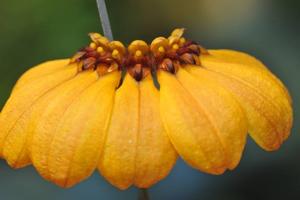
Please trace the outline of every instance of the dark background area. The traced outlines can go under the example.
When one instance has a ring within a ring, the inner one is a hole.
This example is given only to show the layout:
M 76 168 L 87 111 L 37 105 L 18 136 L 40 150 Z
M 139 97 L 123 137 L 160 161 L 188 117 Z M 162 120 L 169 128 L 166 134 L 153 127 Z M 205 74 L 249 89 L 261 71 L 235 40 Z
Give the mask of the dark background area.
M 149 42 L 155 37 L 161 35 L 167 36 L 175 27 L 186 27 L 186 37 L 198 42 L 208 48 L 226 48 L 244 51 L 256 56 L 264 62 L 286 85 L 289 89 L 294 101 L 295 120 L 291 136 L 279 151 L 270 153 L 262 150 L 249 138 L 241 163 L 234 171 L 228 172 L 221 176 L 215 176 L 204 174 L 189 167 L 180 160 L 167 178 L 149 189 L 151 200 L 198 200 L 202 199 L 213 200 L 267 200 L 300 199 L 300 139 L 299 135 L 300 93 L 300 1 L 296 0 L 147 0 L 107 0 L 108 7 L 115 39 L 123 41 L 127 44 L 134 39 L 143 39 Z M 89 41 L 87 36 L 87 32 L 101 32 L 95 0 L 28 0 L 24 1 L 14 0 L 0 0 L 0 106 L 4 104 L 15 82 L 24 71 L 45 60 L 68 57 Z M 62 200 L 69 199 L 76 200 L 87 199 L 91 200 L 102 199 L 116 200 L 121 199 L 136 199 L 138 189 L 132 188 L 125 191 L 120 191 L 112 186 L 96 173 L 87 180 L 72 188 L 65 190 L 43 180 L 31 166 L 17 171 L 10 169 L 2 159 L 0 165 L 0 199 L 7 200 L 41 199 L 48 200 Z

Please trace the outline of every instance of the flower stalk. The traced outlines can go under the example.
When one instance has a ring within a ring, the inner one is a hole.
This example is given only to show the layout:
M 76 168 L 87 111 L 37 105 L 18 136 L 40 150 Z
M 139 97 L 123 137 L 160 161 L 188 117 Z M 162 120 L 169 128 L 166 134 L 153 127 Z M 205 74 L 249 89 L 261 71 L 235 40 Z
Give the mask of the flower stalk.
M 147 189 L 139 189 L 139 193 L 138 200 L 150 200 Z
M 105 0 L 95 0 L 97 1 L 97 5 L 101 22 L 102 27 L 104 35 L 104 36 L 111 40 L 113 40 L 113 36 L 112 31 L 108 14 L 106 5 Z

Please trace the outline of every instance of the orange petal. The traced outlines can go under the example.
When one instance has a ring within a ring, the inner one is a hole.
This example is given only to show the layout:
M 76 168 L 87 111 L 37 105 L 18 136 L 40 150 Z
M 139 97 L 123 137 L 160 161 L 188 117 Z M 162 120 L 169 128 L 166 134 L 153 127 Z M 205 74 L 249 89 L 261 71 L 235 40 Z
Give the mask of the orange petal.
M 20 152 L 23 147 L 26 137 L 27 132 L 24 132 L 24 127 L 28 120 L 28 116 L 26 113 L 35 103 L 39 99 L 48 92 L 59 85 L 65 81 L 69 80 L 77 74 L 77 66 L 75 65 L 65 66 L 65 69 L 60 70 L 35 79 L 27 83 L 19 89 L 14 91 L 6 103 L 1 113 L 0 118 L 0 155 L 2 156 L 4 150 L 5 156 L 9 164 L 14 167 L 20 167 L 24 166 L 30 162 L 27 155 Z
M 56 132 L 49 150 L 48 159 L 48 166 L 52 181 L 63 187 L 70 187 L 86 178 L 90 176 L 97 166 L 99 157 L 102 150 L 105 137 L 112 109 L 115 90 L 119 83 L 120 79 L 120 72 L 113 72 L 102 77 L 95 83 L 84 91 L 67 109 L 61 120 L 60 125 L 57 127 Z
M 226 150 L 227 154 L 228 165 L 229 169 L 235 168 L 239 162 L 241 158 L 244 147 L 246 142 L 247 130 L 247 120 L 243 110 L 239 104 L 230 93 L 215 83 L 207 77 L 206 70 L 196 66 L 189 66 L 184 69 L 180 69 L 177 73 L 178 79 L 183 86 L 193 97 L 209 116 L 212 122 L 217 129 L 218 136 L 223 145 Z M 193 71 L 193 70 L 198 71 L 197 78 L 188 73 L 185 69 Z
M 262 62 L 258 60 L 254 57 L 248 54 L 242 52 L 231 50 L 223 49 L 225 50 L 209 50 L 209 54 L 218 59 L 224 63 L 231 64 L 236 64 L 244 66 L 247 68 L 255 70 L 256 68 L 259 72 L 259 68 L 265 72 L 268 76 L 268 80 L 265 81 L 269 81 L 272 83 L 277 85 L 281 91 L 281 92 L 285 93 L 285 94 L 291 104 L 292 100 L 290 95 L 288 91 L 282 82 L 273 74 L 271 72 Z
M 173 145 L 181 157 L 190 165 L 205 172 L 213 174 L 220 174 L 224 172 L 227 167 L 226 158 L 226 154 L 221 142 L 217 134 L 217 129 L 206 112 L 203 107 L 201 107 L 188 91 L 184 88 L 174 75 L 163 71 L 158 74 L 160 85 L 160 110 L 165 128 Z
M 111 120 L 108 130 L 102 155 L 100 159 L 98 168 L 103 176 L 113 185 L 121 189 L 127 189 L 132 183 L 133 185 L 135 170 L 135 162 L 139 119 L 139 93 L 138 84 L 131 76 L 127 74 L 123 83 L 119 89 L 116 92 Z
M 169 172 L 172 168 L 177 158 L 177 155 L 163 127 L 161 120 L 159 108 L 159 94 L 158 90 L 154 86 L 151 76 L 147 76 L 146 78 L 139 83 L 140 98 L 139 111 L 139 130 L 137 142 L 137 148 L 135 176 L 134 184 L 138 187 L 143 188 L 147 188 L 167 176 Z
M 91 71 L 87 71 L 79 74 L 74 78 L 66 82 L 60 86 L 50 92 L 46 95 L 37 103 L 33 109 L 32 114 L 31 120 L 29 126 L 30 127 L 29 132 L 32 136 L 27 136 L 32 138 L 30 145 L 31 145 L 30 150 L 31 159 L 34 166 L 42 176 L 48 180 L 51 180 L 51 175 L 49 169 L 49 151 L 52 145 L 53 139 L 57 133 L 57 129 L 60 125 L 62 123 L 61 119 L 62 119 L 67 109 L 78 96 L 87 88 L 96 81 L 98 77 L 97 72 Z
M 210 50 L 208 55 L 204 55 L 200 57 L 203 66 L 210 71 L 210 76 L 235 95 L 246 112 L 248 120 L 250 134 L 259 145 L 266 150 L 275 150 L 279 148 L 282 143 L 289 135 L 292 123 L 292 110 L 288 93 L 281 82 L 264 67 L 260 62 L 249 56 L 245 59 L 245 54 L 242 54 L 241 59 L 237 61 L 239 54 L 235 55 L 236 59 L 232 59 L 232 55 L 227 57 L 228 51 L 220 50 Z
M 58 71 L 64 68 L 69 64 L 70 60 L 71 59 L 59 59 L 61 60 L 56 60 L 48 61 L 31 68 L 23 74 L 17 82 L 13 89 L 13 91 L 14 91 L 20 88 L 34 80 L 40 78 L 41 76 L 45 76 Z

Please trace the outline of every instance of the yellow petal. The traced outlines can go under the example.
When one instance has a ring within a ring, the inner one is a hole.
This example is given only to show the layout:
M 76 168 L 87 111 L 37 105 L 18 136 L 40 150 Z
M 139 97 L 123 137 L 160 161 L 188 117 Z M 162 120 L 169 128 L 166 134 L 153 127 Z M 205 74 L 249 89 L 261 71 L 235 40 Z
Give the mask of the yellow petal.
M 165 128 L 173 145 L 181 157 L 190 165 L 205 172 L 213 174 L 220 174 L 224 172 L 226 168 L 226 156 L 225 151 L 218 137 L 216 128 L 203 108 L 196 102 L 192 96 L 179 82 L 174 75 L 162 71 L 158 75 L 160 86 L 160 110 Z
M 223 50 L 213 50 L 208 52 L 211 55 L 205 55 L 201 56 L 201 61 L 203 66 L 210 71 L 210 76 L 235 95 L 246 112 L 248 120 L 250 134 L 259 145 L 266 150 L 275 150 L 279 148 L 282 143 L 289 135 L 292 124 L 292 110 L 289 98 L 288 92 L 276 77 L 263 67 L 258 64 L 255 65 L 255 61 L 249 61 L 250 58 L 244 59 L 242 56 L 240 61 L 236 62 L 237 61 L 227 62 L 232 57 L 226 58 L 226 54 L 223 54 Z
M 180 69 L 177 73 L 178 79 L 183 86 L 193 97 L 197 102 L 205 111 L 208 115 L 214 125 L 217 129 L 218 135 L 227 153 L 228 166 L 230 170 L 231 169 L 235 168 L 239 162 L 245 145 L 247 133 L 247 120 L 243 110 L 239 104 L 230 93 L 219 86 L 207 77 L 206 70 L 199 67 L 193 66 L 189 66 L 184 69 Z M 192 71 L 198 71 L 197 78 L 188 73 L 185 69 Z
M 91 175 L 97 166 L 100 153 L 103 148 L 104 140 L 110 118 L 115 90 L 119 83 L 120 79 L 120 72 L 114 72 L 99 78 L 98 81 L 84 91 L 67 109 L 61 120 L 60 125 L 57 127 L 55 135 L 51 144 L 48 156 L 48 167 L 51 175 L 50 179 L 57 184 L 63 187 L 70 187 Z
M 2 111 L 0 117 L 0 154 L 2 157 L 4 147 L 6 152 L 6 157 L 10 165 L 14 167 L 20 167 L 29 163 L 27 155 L 21 155 L 19 159 L 20 151 L 24 143 L 26 136 L 23 127 L 27 122 L 28 118 L 25 113 L 36 101 L 48 92 L 62 83 L 70 79 L 76 75 L 77 71 L 77 65 L 69 65 L 71 66 L 66 66 L 66 68 L 57 72 L 52 73 L 36 79 L 25 85 L 20 89 L 11 94 Z M 18 160 L 20 159 L 20 163 Z
M 223 49 L 225 50 L 209 50 L 209 54 L 213 55 L 214 56 L 210 56 L 204 55 L 203 57 L 208 60 L 212 59 L 211 61 L 217 59 L 222 62 L 230 65 L 232 64 L 236 64 L 241 65 L 249 69 L 254 70 L 258 70 L 258 74 L 260 70 L 264 71 L 265 75 L 267 75 L 269 79 L 265 80 L 267 85 L 267 82 L 269 82 L 272 84 L 276 84 L 279 90 L 284 93 L 288 99 L 291 104 L 292 100 L 290 95 L 288 91 L 282 82 L 273 74 L 271 72 L 262 62 L 258 60 L 254 57 L 248 54 L 242 52 L 231 50 Z M 229 68 L 231 67 L 226 66 Z
M 20 88 L 29 83 L 29 82 L 39 78 L 42 76 L 45 76 L 55 72 L 64 68 L 69 64 L 70 60 L 71 59 L 59 59 L 61 60 L 56 60 L 45 62 L 36 66 L 32 68 L 31 68 L 23 74 L 17 82 L 13 89 L 13 91 L 14 91 Z
M 31 120 L 29 124 L 29 134 L 33 135 L 27 137 L 32 137 L 30 144 L 30 153 L 33 165 L 38 171 L 45 179 L 50 180 L 51 176 L 48 165 L 49 155 L 49 151 L 52 144 L 53 139 L 57 133 L 56 131 L 60 124 L 66 110 L 71 105 L 73 101 L 77 99 L 80 94 L 87 88 L 96 81 L 98 77 L 97 72 L 90 71 L 86 71 L 79 74 L 74 78 L 66 82 L 60 86 L 50 92 L 41 99 L 33 109 L 32 114 Z
M 139 113 L 139 93 L 138 84 L 130 75 L 126 75 L 125 79 L 121 87 L 116 92 L 111 120 L 108 130 L 102 155 L 99 162 L 99 169 L 101 174 L 113 185 L 121 189 L 126 189 L 134 182 L 136 149 L 137 142 Z
M 268 70 L 263 64 L 252 56 L 248 54 L 241 52 L 233 50 L 225 49 L 221 49 L 223 50 L 209 50 L 208 52 L 213 55 L 219 59 L 220 59 L 225 63 L 232 64 L 236 64 L 247 65 L 248 67 L 259 68 L 260 68 Z
M 138 187 L 143 188 L 147 188 L 149 187 L 163 178 L 168 175 L 169 172 L 175 163 L 177 155 L 163 127 L 161 120 L 159 108 L 159 92 L 155 87 L 152 80 L 151 76 L 147 76 L 146 78 L 139 83 L 140 98 L 139 113 L 139 130 L 137 142 L 137 148 L 135 176 L 134 184 Z

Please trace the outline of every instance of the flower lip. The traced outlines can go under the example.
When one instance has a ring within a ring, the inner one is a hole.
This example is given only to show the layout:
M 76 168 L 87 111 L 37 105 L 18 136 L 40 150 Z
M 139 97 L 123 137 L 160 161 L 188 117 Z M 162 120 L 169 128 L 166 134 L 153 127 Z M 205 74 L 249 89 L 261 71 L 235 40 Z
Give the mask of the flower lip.
M 79 71 L 89 70 L 91 69 L 99 71 L 99 75 L 103 75 L 112 71 L 125 69 L 136 81 L 140 81 L 152 72 L 163 70 L 173 74 L 177 72 L 179 67 L 187 64 L 200 66 L 201 64 L 199 58 L 200 54 L 207 54 L 206 50 L 195 42 L 186 39 L 182 36 L 185 29 L 175 29 L 169 38 L 159 37 L 155 38 L 150 45 L 141 40 L 134 40 L 126 49 L 120 41 L 110 41 L 103 36 L 97 33 L 93 33 L 89 34 L 92 41 L 88 46 L 81 49 L 72 57 L 71 62 L 75 62 L 79 63 Z

